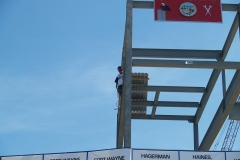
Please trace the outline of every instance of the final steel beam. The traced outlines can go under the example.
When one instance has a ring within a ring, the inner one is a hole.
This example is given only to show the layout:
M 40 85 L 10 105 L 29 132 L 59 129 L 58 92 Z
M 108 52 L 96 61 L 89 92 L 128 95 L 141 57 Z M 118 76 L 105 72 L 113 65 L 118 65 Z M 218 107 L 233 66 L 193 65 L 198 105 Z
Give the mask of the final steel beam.
M 191 107 L 195 108 L 200 107 L 200 106 L 199 102 L 180 102 L 164 101 L 158 101 L 156 104 L 156 106 L 169 107 Z M 154 106 L 154 101 L 132 101 L 132 106 Z
M 133 59 L 132 64 L 133 66 L 142 67 L 161 67 L 180 68 L 190 68 L 215 69 L 240 69 L 240 62 L 234 62 L 216 61 L 199 61 L 173 60 L 158 60 L 140 59 Z
M 149 9 L 153 9 L 154 5 L 153 1 L 133 1 L 133 8 Z M 238 4 L 222 4 L 222 11 L 233 11 L 237 12 L 240 11 L 239 6 Z
M 178 115 L 155 115 L 155 117 L 153 118 L 151 118 L 151 115 L 132 115 L 132 119 L 137 119 L 152 120 L 183 120 L 191 122 L 195 121 L 194 120 L 194 116 L 190 116 Z
M 185 86 L 187 87 L 179 86 L 140 86 L 138 87 L 132 87 L 132 90 L 135 91 L 151 91 L 156 92 L 154 91 L 169 92 L 184 92 L 201 93 L 205 93 L 206 91 L 205 87 L 189 87 Z
M 186 58 L 191 59 L 189 58 L 206 59 L 219 59 L 221 55 L 221 50 L 196 50 L 178 49 L 155 49 L 137 48 L 133 48 L 133 53 L 132 51 L 133 57 L 137 57 L 162 58 Z
M 223 99 L 207 131 L 199 147 L 199 150 L 205 150 L 205 151 L 209 150 L 217 135 L 221 128 L 223 124 L 230 112 L 232 108 L 236 103 L 236 101 L 240 92 L 240 71 L 238 70 L 237 70 L 231 82 Z

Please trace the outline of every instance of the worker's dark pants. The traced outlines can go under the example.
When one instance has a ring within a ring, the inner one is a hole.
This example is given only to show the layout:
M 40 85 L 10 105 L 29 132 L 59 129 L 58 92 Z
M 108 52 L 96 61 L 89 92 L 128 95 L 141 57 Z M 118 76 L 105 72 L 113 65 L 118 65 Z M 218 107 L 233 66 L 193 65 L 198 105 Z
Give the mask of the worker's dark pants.
M 122 85 L 119 85 L 117 89 L 118 92 L 121 97 L 122 89 Z

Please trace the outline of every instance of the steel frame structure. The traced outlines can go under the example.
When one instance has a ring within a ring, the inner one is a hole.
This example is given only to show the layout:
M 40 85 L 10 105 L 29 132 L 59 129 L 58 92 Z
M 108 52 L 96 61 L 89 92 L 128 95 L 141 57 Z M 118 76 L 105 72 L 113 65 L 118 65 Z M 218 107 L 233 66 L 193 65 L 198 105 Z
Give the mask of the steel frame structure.
M 123 92 L 120 101 L 120 110 L 118 110 L 116 148 L 131 148 L 131 119 L 164 120 L 184 120 L 193 124 L 194 146 L 194 150 L 209 150 L 223 124 L 230 112 L 232 108 L 236 103 L 237 98 L 240 92 L 240 62 L 228 62 L 224 61 L 227 55 L 233 40 L 239 27 L 240 21 L 240 4 L 222 4 L 222 10 L 227 11 L 236 12 L 236 15 L 231 27 L 223 48 L 220 50 L 204 50 L 162 49 L 140 48 L 132 48 L 132 12 L 134 8 L 145 9 L 153 9 L 153 2 L 149 1 L 139 1 L 127 0 L 126 7 L 126 17 L 124 39 L 122 57 L 122 64 L 124 71 L 124 77 Z M 136 87 L 132 88 L 132 66 L 157 67 L 188 68 L 209 68 L 213 70 L 206 87 L 195 87 L 173 86 L 150 86 Z M 207 103 L 216 83 L 216 82 L 219 77 L 220 73 L 222 73 L 223 98 L 207 131 L 200 144 L 199 145 L 198 125 Z M 200 102 L 174 102 L 158 101 L 158 99 L 160 92 L 188 92 L 193 93 L 195 92 L 203 94 Z M 193 107 L 197 108 L 195 115 L 190 116 L 176 115 L 156 115 L 155 112 L 157 106 L 178 107 Z M 132 95 L 132 91 L 156 92 L 154 101 L 145 101 L 133 102 L 131 97 Z M 132 105 L 148 106 L 152 106 L 152 113 L 148 115 L 138 115 L 132 114 Z M 232 79 L 228 88 L 226 88 L 225 69 L 235 69 L 236 71 L 234 76 Z M 208 61 L 195 61 L 169 60 L 143 59 L 144 58 L 184 58 L 207 59 Z M 141 57 L 141 59 L 135 59 Z M 216 61 L 210 61 L 211 59 Z

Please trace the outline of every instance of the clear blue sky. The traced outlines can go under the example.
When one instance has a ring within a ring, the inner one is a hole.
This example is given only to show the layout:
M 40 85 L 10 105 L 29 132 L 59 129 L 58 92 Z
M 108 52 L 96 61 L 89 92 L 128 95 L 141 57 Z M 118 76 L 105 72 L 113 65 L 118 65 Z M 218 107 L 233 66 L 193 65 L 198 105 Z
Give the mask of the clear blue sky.
M 121 62 L 121 55 L 126 13 L 125 15 L 126 0 L 107 0 L 103 1 L 89 0 L 0 0 L 0 156 L 9 155 L 31 154 L 80 151 L 115 148 L 116 142 L 116 112 L 117 95 L 114 82 L 117 72 L 117 67 Z M 204 23 L 154 22 L 153 10 L 143 10 L 135 9 L 133 13 L 133 47 L 146 48 L 189 49 L 222 49 L 224 43 L 234 17 L 236 13 L 223 12 L 223 23 L 217 24 Z M 140 121 L 132 120 L 132 148 L 172 149 L 193 150 L 193 126 L 187 122 L 171 121 Z M 133 72 L 144 72 L 149 73 L 149 85 L 183 85 L 205 87 L 212 70 L 179 69 L 148 68 L 133 68 Z M 220 103 L 222 97 L 221 80 L 219 80 L 199 124 L 200 143 Z M 170 94 L 164 93 L 160 95 L 160 100 L 186 101 L 185 100 L 199 101 L 202 96 L 197 94 L 193 96 L 186 94 Z M 240 49 L 238 32 L 226 60 L 231 61 L 240 61 L 239 51 Z M 185 109 L 172 110 L 161 108 L 156 111 L 162 114 L 187 114 L 191 115 L 195 113 L 195 109 Z M 227 85 L 229 83 L 234 71 L 227 71 Z M 240 3 L 240 0 L 222 0 L 222 3 Z M 240 143 L 235 143 L 233 150 L 240 150 Z M 152 100 L 153 94 L 149 94 L 149 99 Z M 240 141 L 239 134 L 235 142 Z

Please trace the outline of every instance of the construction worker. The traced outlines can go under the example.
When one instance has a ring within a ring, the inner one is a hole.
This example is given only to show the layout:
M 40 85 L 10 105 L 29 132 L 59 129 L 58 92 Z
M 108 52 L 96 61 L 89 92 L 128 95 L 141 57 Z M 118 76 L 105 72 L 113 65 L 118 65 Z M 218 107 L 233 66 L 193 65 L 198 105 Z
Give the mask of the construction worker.
M 122 92 L 123 78 L 123 71 L 121 66 L 118 66 L 117 71 L 118 69 L 119 74 L 117 76 L 115 80 L 116 86 L 116 88 L 118 92 L 118 93 L 120 97 Z

